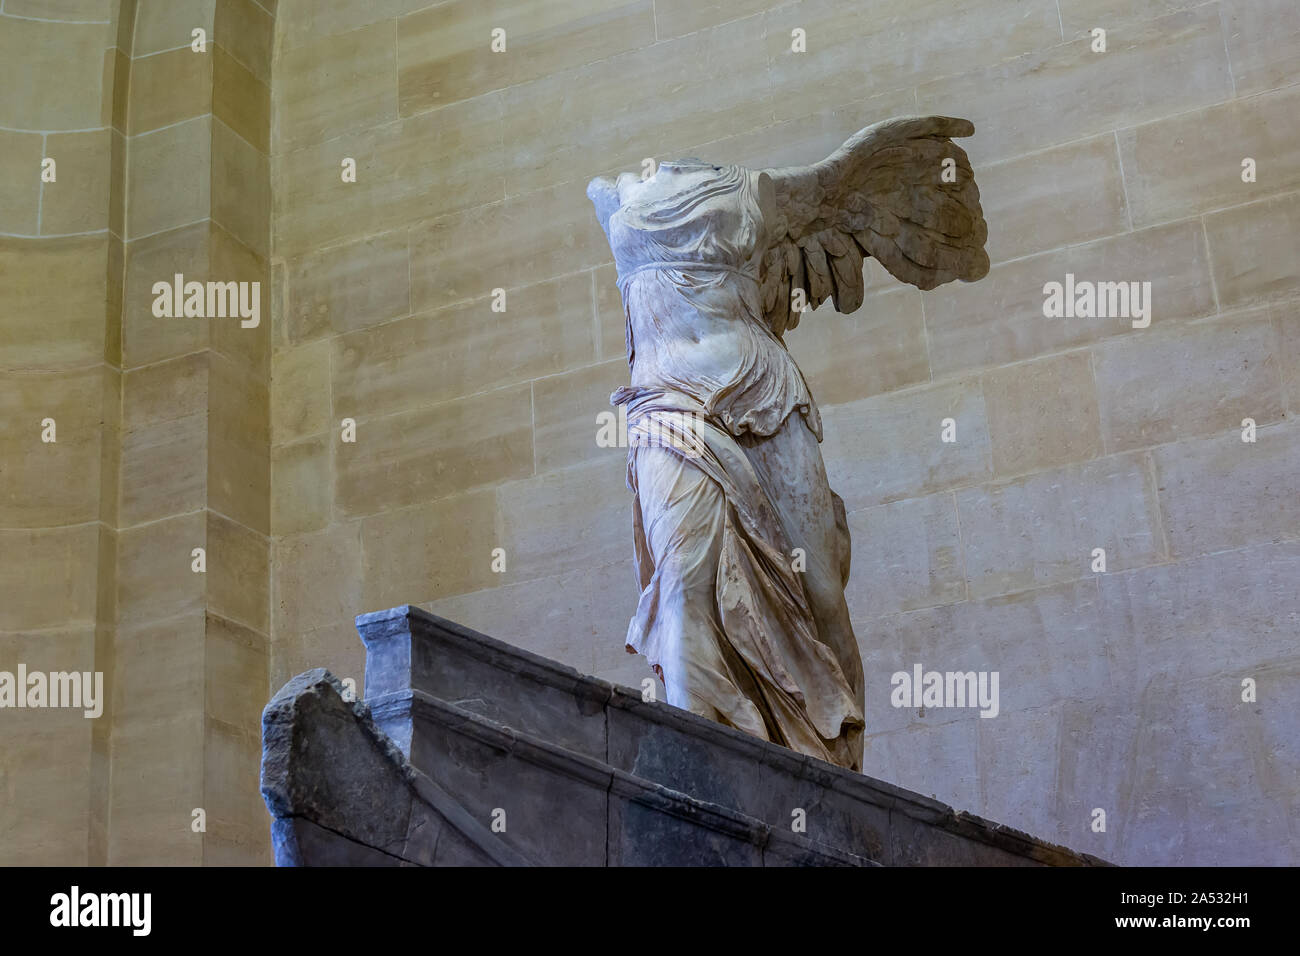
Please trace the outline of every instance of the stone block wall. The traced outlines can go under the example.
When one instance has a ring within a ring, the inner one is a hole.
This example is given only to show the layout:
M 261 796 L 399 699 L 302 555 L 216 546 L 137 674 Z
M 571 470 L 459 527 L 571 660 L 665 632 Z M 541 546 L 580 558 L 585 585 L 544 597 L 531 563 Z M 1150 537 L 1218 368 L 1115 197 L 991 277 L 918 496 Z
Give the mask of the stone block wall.
M 100 672 L 104 682 L 103 712 L 92 720 L 76 710 L 4 710 L 0 720 L 0 863 L 267 863 L 270 843 L 257 786 L 261 710 L 268 696 L 269 578 L 269 171 L 271 12 L 250 0 L 11 0 L 0 9 L 0 162 L 0 290 L 4 343 L 0 374 L 0 670 Z M 186 281 L 259 282 L 265 307 L 259 328 L 242 328 L 239 318 L 155 317 L 153 285 L 181 273 Z M 44 418 L 55 419 L 54 442 L 41 441 Z M 206 571 L 193 571 L 195 548 L 205 549 Z M 45 156 L 56 161 L 53 181 L 41 177 Z
M 64 3 L 51 12 L 45 4 L 16 0 L 0 13 L 0 300 L 4 311 L 0 350 L 0 671 L 103 671 L 111 668 L 114 625 L 117 469 L 116 421 L 119 414 L 121 377 L 109 288 L 122 251 L 110 232 L 110 173 L 113 150 L 114 16 L 105 0 Z M 13 864 L 83 864 L 103 859 L 106 850 L 108 714 L 94 721 L 73 710 L 5 710 L 0 725 L 0 857 Z
M 256 807 L 260 703 L 268 690 L 269 584 L 269 151 L 272 15 L 252 0 L 189 0 L 167 3 L 140 0 L 135 5 L 124 123 L 127 142 L 122 343 L 123 397 L 118 630 L 113 681 L 115 710 L 109 863 L 266 863 L 270 841 Z M 153 314 L 154 283 L 179 273 L 187 280 L 259 283 L 263 319 L 247 329 L 237 317 L 159 318 Z M 197 808 L 204 810 L 206 831 L 196 835 L 189 821 Z M 204 548 L 206 571 L 194 573 L 192 552 Z M 192 48 L 196 28 L 209 38 L 204 52 Z
M 272 685 L 316 664 L 361 681 L 363 660 L 350 615 L 407 601 L 594 674 L 636 685 L 648 671 L 621 647 L 635 598 L 623 449 L 597 446 L 597 417 L 627 375 L 621 310 L 610 253 L 583 192 L 588 178 L 683 154 L 759 166 L 815 162 L 861 126 L 897 114 L 935 112 L 972 118 L 978 133 L 967 143 L 981 187 L 994 266 L 985 281 L 919 293 L 868 262 L 869 296 L 853 316 L 820 309 L 786 337 L 826 415 L 825 458 L 855 535 L 850 599 L 868 673 L 868 772 L 1078 849 L 1129 863 L 1294 863 L 1300 764 L 1290 709 L 1300 677 L 1296 652 L 1300 374 L 1300 139 L 1293 127 L 1300 96 L 1300 11 L 1288 0 L 970 0 L 888 0 L 880 3 L 664 0 L 280 2 L 271 141 L 277 305 L 272 362 Z M 928 669 L 1000 671 L 1001 714 L 892 708 L 890 675 L 920 663 Z M 1128 319 L 1045 319 L 1043 286 L 1070 273 L 1082 280 L 1151 282 L 1152 325 L 1135 330 Z M 1259 682 L 1258 704 L 1240 702 L 1243 677 Z M 1241 442 L 1242 419 L 1257 422 L 1257 441 Z M 1093 808 L 1107 811 L 1106 832 L 1092 832 Z M 1093 548 L 1106 549 L 1106 573 L 1093 572 Z M 956 442 L 939 440 L 945 418 L 956 422 Z M 792 52 L 793 30 L 805 31 L 807 53 Z M 1244 158 L 1255 160 L 1256 181 L 1242 182 Z M 342 441 L 343 419 L 355 421 L 355 442 Z
M 627 381 L 623 320 L 610 253 L 583 192 L 588 179 L 684 154 L 760 166 L 814 162 L 868 122 L 916 111 L 969 116 L 994 265 L 985 281 L 919 293 L 867 262 L 869 295 L 855 315 L 808 314 L 787 339 L 825 413 L 827 465 L 855 535 L 849 598 L 868 671 L 868 773 L 1086 852 L 1127 863 L 1296 863 L 1300 768 L 1295 720 L 1300 431 L 1300 135 L 1300 14 L 1292 0 L 878 0 L 631 0 L 2 0 L 0 29 L 0 669 L 103 671 L 109 700 L 96 721 L 56 711 L 0 711 L 0 863 L 269 862 L 266 813 L 256 795 L 258 712 L 275 686 L 315 665 L 363 683 L 354 614 L 409 602 L 604 678 L 636 686 L 649 671 L 621 648 L 635 598 L 624 452 L 595 440 L 610 391 Z M 1000 672 L 1000 716 L 891 707 L 890 674 L 916 666 Z M 262 283 L 262 323 L 153 317 L 152 286 L 173 276 Z M 1066 278 L 1152 283 L 1150 328 L 1121 319 L 1045 319 L 1043 285 Z M 207 573 L 191 572 L 192 548 L 207 549 Z M 42 419 L 56 419 L 57 442 L 41 442 Z M 1258 701 L 1242 703 L 1242 679 L 1258 682 Z M 57 160 L 57 181 L 41 182 L 43 158 Z M 189 49 L 194 28 L 208 33 L 206 52 Z

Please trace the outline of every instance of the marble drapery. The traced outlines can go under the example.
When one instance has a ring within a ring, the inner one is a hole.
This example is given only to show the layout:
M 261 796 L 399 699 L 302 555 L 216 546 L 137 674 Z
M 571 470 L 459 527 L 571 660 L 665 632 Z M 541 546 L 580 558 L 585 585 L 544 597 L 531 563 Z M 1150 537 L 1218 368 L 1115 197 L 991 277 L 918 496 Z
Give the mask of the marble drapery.
M 839 311 L 854 311 L 862 302 L 862 256 L 874 254 L 891 273 L 925 289 L 954 278 L 970 280 L 986 273 L 985 229 L 968 160 L 948 137 L 971 132 L 966 121 L 926 116 L 889 121 L 861 131 L 828 159 L 814 166 L 761 171 L 689 160 L 662 163 L 653 176 L 593 180 L 588 190 L 615 255 L 625 312 L 631 385 L 614 393 L 612 402 L 627 407 L 630 445 L 627 482 L 634 495 L 634 544 L 641 597 L 628 629 L 627 647 L 646 656 L 664 681 L 669 703 L 841 766 L 862 768 L 864 674 L 844 595 L 851 551 L 843 504 L 830 488 L 820 452 L 821 419 L 811 392 L 782 338 L 799 321 L 801 301 L 813 308 L 832 296 Z

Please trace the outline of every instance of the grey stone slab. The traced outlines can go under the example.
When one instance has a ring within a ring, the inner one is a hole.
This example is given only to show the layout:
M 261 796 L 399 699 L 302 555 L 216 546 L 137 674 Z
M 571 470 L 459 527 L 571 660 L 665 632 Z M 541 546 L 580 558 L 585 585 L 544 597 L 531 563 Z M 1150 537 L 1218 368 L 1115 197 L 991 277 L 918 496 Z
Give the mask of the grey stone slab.
M 407 833 L 402 855 L 404 860 L 412 865 L 429 866 L 433 865 L 438 845 L 444 829 L 441 816 L 425 805 L 417 803 L 412 809 L 409 819 Z
M 264 735 L 262 793 L 272 817 L 272 838 L 277 864 L 284 866 L 323 865 L 451 865 L 525 865 L 530 861 L 504 846 L 441 787 L 404 760 L 396 745 L 377 728 L 364 704 L 343 700 L 343 685 L 327 671 L 318 669 L 298 675 L 277 693 L 263 715 Z
M 481 848 L 454 829 L 445 829 L 442 834 L 435 849 L 434 859 L 432 865 L 440 867 L 485 866 L 494 864 L 486 859 Z
M 609 812 L 609 866 L 762 866 L 762 831 L 760 827 L 722 829 L 724 821 L 710 814 L 707 808 L 696 806 L 683 806 L 669 794 L 630 788 L 612 793 Z
M 897 866 L 1013 866 L 1036 865 L 1037 861 L 994 846 L 978 843 L 910 817 L 899 815 L 891 824 L 891 864 Z
M 830 852 L 831 848 L 825 847 L 811 847 L 805 843 L 780 839 L 771 839 L 763 849 L 762 866 L 768 867 L 881 866 L 877 862 Z
M 489 829 L 495 839 L 537 865 L 594 866 L 604 865 L 606 800 L 610 773 L 602 764 L 576 753 L 526 736 L 505 726 L 431 698 L 417 696 L 408 700 L 375 702 L 377 711 L 394 706 L 409 710 L 412 727 L 411 762 L 433 780 L 458 804 L 470 810 L 479 825 Z
M 342 699 L 340 682 L 320 668 L 296 676 L 277 693 L 263 714 L 263 755 L 261 789 L 268 808 L 275 817 L 309 816 L 314 822 L 347 837 L 390 854 L 399 854 L 405 844 L 412 796 L 406 786 L 381 786 L 403 780 L 394 771 L 396 751 L 389 751 L 382 736 L 364 733 L 356 711 Z
M 617 771 L 612 779 L 609 824 L 609 865 L 629 866 L 660 865 L 735 866 L 868 866 L 874 862 L 843 850 L 764 823 L 732 809 L 697 799 Z
M 809 837 L 871 859 L 881 859 L 886 845 L 888 809 L 828 790 L 825 780 L 818 780 L 814 762 L 788 751 L 789 760 L 772 761 L 775 756 L 761 741 L 743 738 L 727 741 L 732 746 L 719 746 L 716 737 L 700 734 L 701 727 L 678 718 L 689 717 L 662 704 L 646 704 L 620 694 L 617 705 L 608 708 L 609 761 L 616 768 L 710 802 L 734 808 L 776 827 L 790 827 L 795 810 L 803 810 Z
M 398 608 L 358 620 L 369 651 L 368 690 L 387 689 L 367 706 L 342 699 L 342 684 L 322 669 L 299 675 L 279 692 L 264 713 L 263 795 L 272 814 L 277 861 L 283 865 L 772 865 L 1087 864 L 1099 862 L 952 809 L 938 801 L 826 764 L 594 679 L 411 608 Z M 791 823 L 796 816 L 806 825 L 796 833 Z
M 503 724 L 523 730 L 590 757 L 605 756 L 604 701 L 610 693 L 609 685 L 584 677 L 575 670 L 510 646 L 415 608 L 403 607 L 358 617 L 356 625 L 367 648 L 367 695 L 373 698 L 412 687 Z
M 272 840 L 277 866 L 334 866 L 367 867 L 398 866 L 404 862 L 401 858 L 350 839 L 336 832 L 321 827 L 302 817 L 275 818 L 272 828 Z
M 393 695 L 375 702 L 376 710 L 412 713 L 414 754 L 431 771 L 417 780 L 417 792 L 436 787 L 461 806 L 477 807 L 480 825 L 501 820 L 505 827 L 492 838 L 518 851 L 521 859 L 541 865 L 763 865 L 765 848 L 773 848 L 772 865 L 868 865 L 869 861 L 851 851 L 771 826 L 730 806 L 712 803 L 629 774 L 495 723 L 483 717 L 416 693 L 408 696 Z M 429 858 L 429 839 L 418 807 L 413 811 L 412 836 L 405 856 L 420 864 Z M 455 858 L 455 832 L 444 826 L 435 848 L 440 856 L 450 832 L 449 858 Z
M 603 835 L 599 821 L 638 817 L 663 794 L 640 798 L 632 811 L 617 803 L 632 798 L 608 792 L 622 776 L 743 816 L 771 834 L 787 834 L 795 809 L 804 810 L 807 828 L 803 839 L 887 865 L 938 862 L 997 862 L 1009 857 L 1053 866 L 1100 862 L 954 810 L 939 801 L 818 761 L 663 704 L 644 702 L 637 692 L 613 686 L 439 618 L 420 609 L 406 606 L 357 618 L 368 652 L 367 688 L 375 719 L 409 756 L 412 765 L 444 787 L 456 805 L 473 809 L 481 826 L 495 807 L 506 809 L 507 829 L 500 842 L 536 862 L 599 862 L 590 841 Z M 613 836 L 603 852 L 610 866 L 623 859 L 650 859 L 669 851 L 616 847 Z M 741 852 L 710 842 L 717 861 Z M 663 823 L 666 832 L 678 833 L 682 825 Z M 564 834 L 563 847 L 551 849 Z

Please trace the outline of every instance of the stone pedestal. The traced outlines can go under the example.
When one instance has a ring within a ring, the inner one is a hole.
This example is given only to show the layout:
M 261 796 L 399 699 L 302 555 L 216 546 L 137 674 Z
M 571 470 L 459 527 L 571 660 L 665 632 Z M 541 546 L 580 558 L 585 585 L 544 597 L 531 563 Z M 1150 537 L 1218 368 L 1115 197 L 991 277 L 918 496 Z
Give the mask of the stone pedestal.
M 1049 844 L 890 785 L 807 757 L 670 707 L 405 605 L 356 619 L 367 650 L 366 704 L 344 702 L 342 685 L 321 669 L 300 675 L 279 692 L 264 713 L 263 793 L 272 814 L 278 864 L 510 865 L 1098 865 L 1103 861 Z

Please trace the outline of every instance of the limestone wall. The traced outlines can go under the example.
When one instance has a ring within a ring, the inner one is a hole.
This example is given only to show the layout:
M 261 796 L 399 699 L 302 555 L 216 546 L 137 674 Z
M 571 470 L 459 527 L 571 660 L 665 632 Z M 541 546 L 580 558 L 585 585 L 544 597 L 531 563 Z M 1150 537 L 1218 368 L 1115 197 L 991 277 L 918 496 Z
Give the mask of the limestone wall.
M 273 688 L 314 665 L 363 681 L 353 615 L 408 601 L 592 673 L 636 686 L 649 672 L 621 646 L 634 601 L 624 449 L 598 446 L 597 421 L 628 372 L 612 258 L 583 192 L 588 179 L 686 153 L 756 166 L 814 162 L 863 125 L 895 114 L 936 112 L 969 117 L 994 266 L 985 281 L 919 293 L 868 263 L 869 296 L 852 317 L 821 309 L 787 337 L 825 413 L 827 468 L 849 509 L 855 548 L 849 597 L 868 672 L 868 773 L 1121 863 L 1295 863 L 1300 773 L 1294 705 L 1298 692 L 1300 304 L 1300 11 L 1291 0 L 802 0 L 547 0 L 4 0 L 0 5 L 0 669 L 102 671 L 109 697 L 97 720 L 60 710 L 0 710 L 0 863 L 269 863 L 266 812 L 257 795 L 258 715 Z M 152 285 L 173 277 L 262 283 L 262 323 L 154 317 Z M 891 673 L 923 668 L 999 672 L 1001 713 L 891 707 Z M 1152 321 L 1043 317 L 1044 285 L 1077 279 L 1151 282 Z M 1257 681 L 1257 702 L 1242 703 L 1242 679 Z M 57 160 L 57 181 L 41 182 L 44 158 Z M 56 420 L 57 442 L 41 441 L 43 419 Z
M 979 132 L 968 144 L 984 199 L 994 266 L 986 281 L 919 293 L 868 263 L 870 294 L 854 316 L 820 309 L 787 338 L 826 414 L 825 458 L 855 534 L 850 600 L 868 671 L 868 772 L 1089 852 L 1131 863 L 1297 862 L 1293 824 L 1300 790 L 1295 739 L 1300 501 L 1296 493 L 1300 398 L 1300 139 L 1293 126 L 1300 103 L 1300 12 L 1290 0 L 965 0 L 738 2 L 579 0 L 564 3 L 280 0 L 272 138 L 274 258 L 279 290 L 272 372 L 272 685 L 313 664 L 361 679 L 362 656 L 351 615 L 408 601 L 602 676 L 637 684 L 647 671 L 621 648 L 635 598 L 623 450 L 596 446 L 596 418 L 626 374 L 622 320 L 610 254 L 583 192 L 588 178 L 684 153 L 760 166 L 816 161 L 860 126 L 898 113 L 935 112 L 972 118 Z M 891 707 L 890 674 L 914 666 L 1000 671 L 1001 715 Z M 1043 317 L 1043 283 L 1077 279 L 1152 282 L 1153 322 Z M 1259 703 L 1240 703 L 1242 677 L 1258 680 Z M 1241 442 L 1241 420 L 1257 422 L 1257 442 Z M 1107 811 L 1106 833 L 1090 830 L 1093 808 Z M 493 28 L 505 29 L 506 52 L 490 52 Z M 1241 181 L 1243 158 L 1256 160 L 1257 182 Z M 955 419 L 956 442 L 940 441 L 942 419 Z M 1106 549 L 1106 573 L 1092 572 L 1093 548 Z M 342 442 L 342 419 L 356 420 L 356 443 Z M 1106 53 L 1092 51 L 1094 26 L 1106 29 Z M 806 31 L 807 53 L 791 52 L 794 29 Z M 344 159 L 356 160 L 356 182 L 341 181 Z M 493 548 L 504 548 L 506 571 L 493 572 Z
M 53 12 L 44 4 L 15 0 L 0 15 L 0 354 L 0 670 L 14 673 L 21 662 L 33 672 L 103 670 L 112 653 L 117 442 L 106 436 L 118 413 L 121 379 L 111 310 L 106 310 L 111 264 L 122 257 L 109 232 L 110 157 L 112 150 L 113 29 L 107 2 L 63 3 Z M 105 854 L 108 719 L 88 720 L 77 710 L 5 710 L 0 721 L 0 858 L 8 864 L 85 864 Z M 41 174 L 46 157 L 55 160 L 48 183 Z
M 109 863 L 269 863 L 269 845 L 257 788 L 261 708 L 267 690 L 269 617 L 269 321 L 245 329 L 238 318 L 155 317 L 153 283 L 173 280 L 259 283 L 263 311 L 269 315 L 269 92 L 273 22 L 270 12 L 250 0 L 125 1 L 134 16 L 123 122 L 126 137 L 125 268 L 121 332 L 123 379 L 118 571 Z M 193 549 L 204 548 L 205 571 L 195 573 Z M 193 810 L 203 809 L 205 831 L 194 833 Z M 203 52 L 192 47 L 196 28 L 209 39 Z
M 0 671 L 77 671 L 103 674 L 105 698 L 98 718 L 67 709 L 4 710 L 0 715 L 0 863 L 265 863 L 270 861 L 266 816 L 258 795 L 259 715 L 268 695 L 269 575 L 269 119 L 272 16 L 250 0 L 9 0 L 0 11 L 0 327 Z M 267 313 L 259 328 L 242 328 L 238 319 L 155 317 L 153 285 L 180 273 L 188 280 L 260 281 Z M 55 160 L 53 181 L 41 179 L 44 157 Z M 195 548 L 206 551 L 206 570 L 193 570 Z M 55 420 L 54 441 L 42 441 L 46 418 Z

